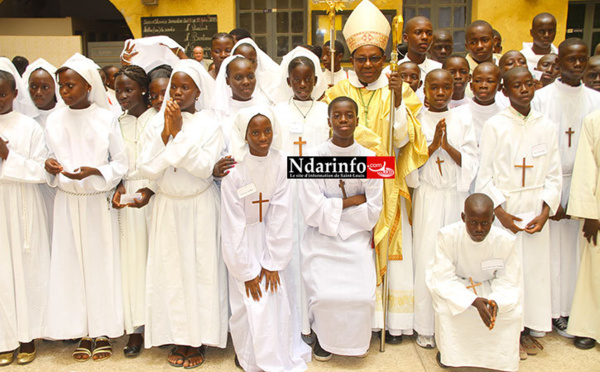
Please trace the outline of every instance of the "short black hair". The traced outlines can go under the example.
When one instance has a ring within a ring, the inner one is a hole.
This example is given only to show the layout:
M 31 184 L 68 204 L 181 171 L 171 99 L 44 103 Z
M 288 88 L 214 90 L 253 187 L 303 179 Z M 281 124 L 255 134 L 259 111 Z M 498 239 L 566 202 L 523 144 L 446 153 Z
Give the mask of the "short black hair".
M 461 59 L 467 62 L 468 65 L 468 60 L 462 55 L 461 54 L 453 53 L 445 59 L 442 65 L 442 69 L 446 69 L 447 65 L 447 63 L 450 59 L 457 58 Z
M 312 60 L 311 61 L 308 57 L 302 56 L 298 56 L 291 60 L 288 66 L 288 75 L 292 72 L 294 68 L 300 65 L 306 65 L 311 68 L 314 74 L 315 72 L 315 66 Z
M 7 81 L 9 84 L 10 88 L 14 91 L 16 90 L 16 81 L 14 75 L 6 71 L 2 70 L 0 70 L 0 81 L 3 80 Z
M 219 39 L 223 38 L 230 39 L 233 43 L 234 41 L 233 36 L 228 33 L 219 32 L 221 33 L 216 33 L 212 36 L 211 43 L 216 40 Z
M 355 110 L 355 112 L 358 116 L 358 111 L 359 109 L 357 104 L 352 98 L 345 96 L 339 96 L 331 101 L 328 107 L 328 113 L 329 117 L 331 115 L 331 111 L 334 105 L 340 102 L 350 102 L 353 106 Z
M 251 34 L 248 29 L 242 28 L 234 28 L 234 29 L 229 32 L 229 33 L 232 37 L 235 36 L 235 37 L 238 41 L 247 38 L 252 38 Z
M 583 45 L 587 48 L 589 49 L 584 41 L 580 38 L 574 37 L 573 37 L 565 39 L 565 40 L 559 44 L 558 51 L 559 58 L 561 54 L 566 52 L 566 50 L 565 49 L 571 46 L 576 45 Z
M 342 42 L 338 40 L 335 40 L 334 42 L 335 54 L 338 55 L 344 55 L 345 51 L 345 50 L 344 46 Z M 325 42 L 323 46 L 330 46 L 330 41 L 328 40 L 329 41 Z
M 169 65 L 165 64 L 158 66 L 148 72 L 148 75 L 150 79 L 150 81 L 161 78 L 165 78 L 169 79 L 172 73 L 173 68 Z
M 29 62 L 25 57 L 21 56 L 15 56 L 12 61 L 13 64 L 21 76 L 22 76 L 26 69 L 29 64 Z

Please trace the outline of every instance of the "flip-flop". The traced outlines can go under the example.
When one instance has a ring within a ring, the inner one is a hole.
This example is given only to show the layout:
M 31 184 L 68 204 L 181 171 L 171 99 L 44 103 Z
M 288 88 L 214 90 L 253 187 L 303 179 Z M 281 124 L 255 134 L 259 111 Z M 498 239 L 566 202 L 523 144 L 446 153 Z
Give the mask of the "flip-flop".
M 189 355 L 185 358 L 189 361 L 192 358 L 198 357 L 202 357 L 202 361 L 199 363 L 195 365 L 191 366 L 184 366 L 184 369 L 192 369 L 196 368 L 200 366 L 204 363 L 205 359 L 205 346 L 201 346 L 197 348 L 197 352 L 191 355 Z
M 182 364 L 174 363 L 167 359 L 167 360 L 169 364 L 170 365 L 174 367 L 182 367 L 184 362 L 185 362 L 186 356 L 176 351 L 178 348 L 178 346 L 174 346 L 176 347 L 173 347 L 169 355 L 170 356 L 175 356 L 179 357 L 178 360 L 180 359 L 182 360 Z
M 92 354 L 92 358 L 97 355 L 100 354 L 109 354 L 108 356 L 96 359 L 93 360 L 96 361 L 102 361 L 107 359 L 111 357 L 112 355 L 112 346 L 110 343 L 109 339 L 104 337 L 98 337 L 95 341 L 95 345 L 99 342 L 106 342 L 109 344 L 108 345 L 97 347 L 95 347 Z
M 78 346 L 72 354 L 73 358 L 77 361 L 79 362 L 83 362 L 87 361 L 92 358 L 92 352 L 91 348 L 93 347 L 93 340 L 90 338 L 81 338 L 78 344 Z M 90 348 L 86 348 L 81 346 L 81 342 L 83 342 L 84 341 L 89 341 L 90 343 Z M 75 358 L 75 356 L 79 356 L 80 355 L 86 355 L 89 357 L 87 358 Z

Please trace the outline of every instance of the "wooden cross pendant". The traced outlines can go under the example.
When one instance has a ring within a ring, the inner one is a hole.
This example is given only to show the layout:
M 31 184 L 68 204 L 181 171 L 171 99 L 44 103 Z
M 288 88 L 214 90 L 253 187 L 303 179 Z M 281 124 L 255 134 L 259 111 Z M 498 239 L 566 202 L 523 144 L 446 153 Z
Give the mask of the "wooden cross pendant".
M 573 128 L 569 127 L 568 131 L 564 132 L 568 135 L 568 145 L 569 149 L 571 147 L 571 143 L 573 142 L 571 142 L 572 134 L 576 133 L 571 129 Z
M 441 165 L 441 163 L 446 162 L 443 160 L 441 160 L 438 156 L 436 162 L 437 163 L 440 174 L 441 175 L 443 176 Z
M 533 165 L 526 165 L 526 159 L 524 156 L 523 160 L 523 164 L 521 165 L 515 165 L 515 167 L 520 168 L 522 168 L 522 187 L 525 187 L 525 176 L 526 172 L 525 172 L 527 168 L 533 168 Z
M 262 197 L 262 192 L 259 192 L 259 199 L 256 201 L 252 201 L 253 204 L 258 204 L 259 206 L 259 222 L 263 222 L 263 218 L 262 203 L 269 202 L 269 200 L 263 200 Z
M 344 199 L 348 198 L 347 197 L 346 191 L 344 185 L 345 187 L 345 183 L 344 181 L 340 179 L 339 184 L 340 189 L 341 187 L 342 194 Z
M 465 288 L 469 289 L 473 289 L 474 294 L 477 295 L 476 288 L 474 287 L 480 286 L 483 284 L 481 283 L 475 284 L 472 278 L 472 277 L 469 278 L 471 285 L 472 286 L 468 286 Z
M 307 142 L 302 140 L 302 139 L 301 135 L 298 139 L 298 141 L 294 142 L 293 143 L 299 146 L 299 156 L 303 156 L 302 149 L 303 145 L 307 144 Z

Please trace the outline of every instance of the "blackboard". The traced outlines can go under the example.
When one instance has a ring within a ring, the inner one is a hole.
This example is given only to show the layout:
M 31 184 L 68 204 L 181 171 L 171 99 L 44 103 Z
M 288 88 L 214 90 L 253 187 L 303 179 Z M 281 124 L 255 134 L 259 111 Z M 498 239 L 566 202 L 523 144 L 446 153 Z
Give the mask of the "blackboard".
M 195 46 L 199 45 L 204 48 L 205 58 L 210 58 L 211 38 L 218 31 L 217 23 L 217 15 L 198 15 L 194 16 L 176 16 L 154 17 L 141 17 L 142 29 L 142 37 L 163 35 L 171 38 L 185 48 L 186 55 L 191 56 L 192 51 Z

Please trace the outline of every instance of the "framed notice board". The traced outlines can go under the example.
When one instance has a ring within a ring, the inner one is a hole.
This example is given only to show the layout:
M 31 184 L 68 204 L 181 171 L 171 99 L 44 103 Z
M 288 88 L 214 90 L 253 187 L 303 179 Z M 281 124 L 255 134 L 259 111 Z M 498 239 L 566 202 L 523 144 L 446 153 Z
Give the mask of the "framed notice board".
M 198 15 L 194 16 L 175 16 L 153 17 L 141 17 L 142 29 L 142 37 L 163 35 L 171 38 L 177 42 L 184 48 L 187 55 L 190 56 L 192 51 L 195 46 L 199 45 L 203 47 L 205 52 L 205 57 L 210 58 L 211 38 L 217 31 L 217 15 Z

